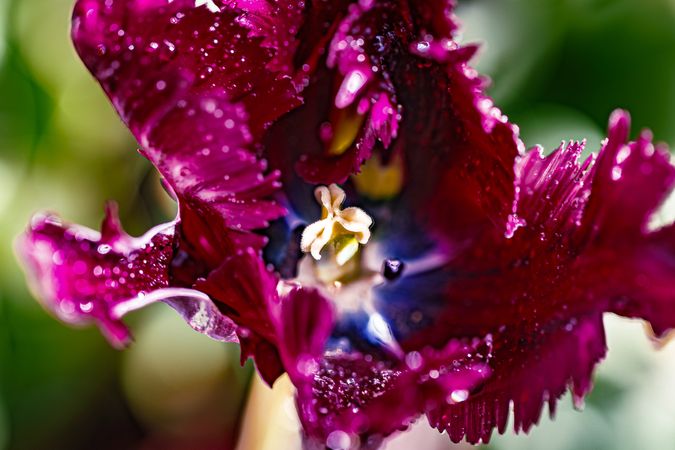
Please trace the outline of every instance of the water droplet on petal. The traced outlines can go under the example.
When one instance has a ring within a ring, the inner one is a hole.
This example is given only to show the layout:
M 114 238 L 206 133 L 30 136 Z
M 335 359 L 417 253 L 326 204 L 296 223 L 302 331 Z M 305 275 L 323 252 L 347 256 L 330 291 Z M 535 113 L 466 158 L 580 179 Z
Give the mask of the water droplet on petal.
M 351 439 L 349 435 L 343 431 L 338 430 L 330 433 L 326 441 L 326 446 L 332 450 L 348 450 L 351 446 Z
M 469 396 L 469 391 L 465 389 L 460 389 L 452 391 L 448 399 L 450 401 L 447 403 L 459 403 L 463 402 L 467 400 Z
M 110 252 L 111 250 L 111 246 L 107 244 L 102 244 L 98 246 L 97 250 L 99 254 L 104 255 Z
M 423 362 L 423 357 L 418 351 L 414 351 L 406 354 L 405 360 L 408 367 L 412 370 L 416 370 L 421 367 Z
M 622 175 L 622 168 L 618 166 L 614 166 L 611 174 L 612 180 L 616 181 L 620 179 Z
M 430 43 L 427 41 L 421 41 L 417 43 L 416 48 L 419 53 L 424 53 L 428 51 L 430 47 Z

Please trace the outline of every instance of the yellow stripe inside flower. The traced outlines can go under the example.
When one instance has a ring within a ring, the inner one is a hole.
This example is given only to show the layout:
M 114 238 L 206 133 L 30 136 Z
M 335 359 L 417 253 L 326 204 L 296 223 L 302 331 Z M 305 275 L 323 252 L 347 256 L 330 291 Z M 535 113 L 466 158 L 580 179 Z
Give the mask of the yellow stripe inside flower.
M 379 155 L 375 154 L 362 165 L 360 173 L 353 176 L 352 179 L 357 190 L 363 195 L 374 200 L 387 200 L 396 197 L 403 190 L 404 176 L 404 167 L 403 158 L 398 154 L 394 155 L 390 163 L 384 166 Z
M 365 245 L 369 240 L 371 235 L 370 228 L 373 222 L 370 216 L 358 207 L 341 208 L 346 196 L 344 191 L 335 183 L 328 186 L 318 186 L 315 191 L 315 197 L 322 208 L 321 219 L 307 226 L 303 232 L 301 240 L 301 250 L 306 253 L 310 253 L 315 260 L 320 260 L 322 250 L 330 243 L 334 244 L 335 260 L 340 267 L 345 264 L 359 251 L 359 245 Z
M 362 127 L 365 120 L 365 115 L 357 113 L 355 107 L 342 110 L 334 111 L 335 119 L 331 121 L 334 123 L 333 128 L 333 136 L 328 148 L 328 155 L 339 156 L 346 152 L 354 143 Z

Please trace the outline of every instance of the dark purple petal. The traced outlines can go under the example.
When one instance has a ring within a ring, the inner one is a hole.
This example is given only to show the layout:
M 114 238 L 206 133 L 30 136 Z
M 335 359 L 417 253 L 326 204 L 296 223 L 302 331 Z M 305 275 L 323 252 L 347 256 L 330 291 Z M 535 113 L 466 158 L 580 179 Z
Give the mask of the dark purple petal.
M 198 281 L 194 287 L 214 298 L 226 313 L 237 325 L 237 334 L 241 343 L 241 357 L 242 363 L 250 356 L 254 357 L 258 370 L 265 381 L 271 385 L 284 370 L 279 354 L 279 344 L 275 327 L 271 317 L 271 304 L 277 296 L 276 291 L 277 277 L 268 271 L 258 253 L 252 249 L 245 250 L 240 250 L 228 259 L 218 268 L 210 273 L 207 279 Z
M 266 165 L 252 153 L 252 146 L 269 123 L 298 104 L 290 78 L 265 69 L 274 52 L 261 45 L 262 38 L 248 37 L 248 30 L 237 23 L 237 13 L 223 5 L 213 12 L 207 5 L 196 7 L 194 1 L 179 0 L 172 2 L 80 0 L 76 6 L 73 24 L 73 38 L 80 56 L 101 84 L 122 117 L 141 144 L 142 151 L 158 168 L 176 193 L 181 206 L 237 232 L 266 226 L 267 222 L 285 213 L 269 196 L 278 188 L 278 173 L 266 173 Z M 192 236 L 185 236 L 195 248 L 201 246 Z M 193 216 L 186 213 L 186 221 Z
M 431 414 L 432 422 L 458 442 L 465 435 L 470 442 L 487 441 L 494 427 L 504 432 L 509 402 L 514 402 L 514 429 L 526 431 L 539 420 L 542 405 L 547 402 L 553 412 L 557 399 L 570 384 L 576 401 L 580 402 L 590 389 L 592 368 L 606 353 L 601 314 L 606 311 L 653 320 L 652 326 L 658 335 L 675 326 L 675 283 L 673 257 L 673 236 L 671 226 L 652 234 L 647 229 L 648 218 L 673 186 L 675 171 L 664 150 L 653 147 L 646 133 L 633 143 L 627 143 L 628 116 L 617 111 L 610 122 L 609 138 L 598 157 L 578 162 L 584 144 L 574 143 L 560 148 L 547 157 L 534 149 L 516 163 L 515 202 L 507 227 L 481 236 L 479 247 L 469 248 L 451 263 L 449 281 L 444 291 L 449 299 L 462 299 L 448 305 L 435 324 L 424 329 L 424 335 L 439 339 L 443 328 L 455 330 L 448 336 L 483 333 L 494 329 L 493 376 L 481 392 L 462 405 L 445 407 Z
M 274 56 L 267 65 L 270 70 L 292 74 L 294 70 L 294 56 L 300 42 L 296 37 L 302 22 L 306 2 L 302 0 L 280 0 L 272 2 L 261 0 L 226 0 L 226 4 L 241 12 L 236 21 L 242 26 L 250 30 L 249 36 L 261 37 L 263 46 L 273 50 Z
M 624 288 L 624 295 L 614 297 L 611 307 L 614 312 L 629 317 L 639 317 L 648 321 L 657 337 L 665 337 L 670 330 L 675 329 L 675 295 L 673 275 L 675 270 L 675 225 L 671 225 L 650 235 L 644 249 L 628 256 L 623 271 L 618 272 L 617 283 Z M 631 280 L 630 284 L 625 282 Z
M 610 301 L 609 310 L 625 316 L 645 318 L 650 324 L 657 336 L 662 336 L 675 327 L 675 237 L 672 225 L 651 233 L 648 228 L 651 217 L 675 186 L 675 168 L 670 162 L 670 155 L 665 145 L 653 145 L 649 131 L 642 132 L 636 141 L 627 143 L 629 120 L 627 113 L 618 110 L 611 118 L 609 137 L 593 171 L 593 182 L 588 206 L 581 225 L 579 241 L 589 247 L 588 258 L 593 258 L 600 268 L 599 272 L 606 280 L 600 292 Z
M 519 159 L 516 165 L 515 199 L 514 208 L 507 225 L 506 235 L 511 238 L 519 228 L 524 228 L 527 233 L 539 233 L 538 237 L 541 241 L 556 233 L 563 238 L 568 239 L 570 231 L 579 225 L 590 191 L 589 181 L 591 168 L 596 160 L 594 155 L 585 160 L 581 165 L 578 161 L 584 149 L 584 143 L 572 142 L 565 147 L 562 145 L 549 156 L 544 157 L 540 148 L 534 149 Z
M 300 158 L 295 167 L 299 175 L 306 181 L 310 183 L 325 184 L 344 182 L 350 174 L 359 172 L 363 163 L 371 157 L 374 148 L 379 144 L 388 149 L 398 134 L 400 115 L 397 107 L 393 105 L 388 94 L 382 92 L 376 94 L 359 106 L 354 106 L 349 114 L 365 116 L 365 123 L 359 131 L 351 148 L 339 156 L 329 157 L 322 155 L 308 155 Z
M 325 346 L 331 334 L 333 327 L 334 314 L 332 304 L 314 289 L 294 287 L 289 292 L 278 299 L 274 299 L 269 305 L 277 332 L 278 339 L 282 342 L 282 356 L 288 372 L 292 380 L 299 380 L 312 373 L 312 368 L 316 369 L 319 360 L 323 355 Z
M 431 224 L 435 234 L 453 242 L 474 235 L 484 227 L 502 226 L 506 223 L 513 199 L 514 160 L 522 151 L 523 146 L 518 137 L 517 130 L 483 93 L 484 83 L 465 63 L 450 66 L 444 71 L 429 70 L 405 91 L 398 91 L 405 111 L 408 102 L 417 109 L 430 112 L 417 114 L 417 128 L 401 132 L 406 139 L 404 147 L 420 149 L 411 155 L 409 184 L 415 188 L 410 195 L 411 199 L 428 198 L 417 210 L 417 214 Z M 439 168 L 430 172 L 429 166 Z
M 310 441 L 327 441 L 336 433 L 346 434 L 352 439 L 361 439 L 362 443 L 383 438 L 397 431 L 406 429 L 420 415 L 443 404 L 465 401 L 490 376 L 490 369 L 487 363 L 491 355 L 489 341 L 477 341 L 469 343 L 451 340 L 442 351 L 426 348 L 418 352 L 410 352 L 404 360 L 396 363 L 357 353 L 329 353 L 321 360 L 304 389 L 298 389 L 298 407 L 305 431 L 310 437 Z
M 113 346 L 122 347 L 129 343 L 131 335 L 121 319 L 126 313 L 161 300 L 173 307 L 192 328 L 220 341 L 236 341 L 233 323 L 218 311 L 208 297 L 199 292 L 182 288 L 172 288 L 169 284 L 169 266 L 173 252 L 175 223 L 160 225 L 139 238 L 130 237 L 121 229 L 114 204 L 109 203 L 100 233 L 80 226 L 64 224 L 55 216 L 35 216 L 29 229 L 18 241 L 18 248 L 37 295 L 52 313 L 65 322 L 72 324 L 96 323 Z
M 597 362 L 604 357 L 606 349 L 601 315 L 597 314 L 577 322 L 552 325 L 540 334 L 523 327 L 510 331 L 506 330 L 495 338 L 495 352 L 492 366 L 493 374 L 481 392 L 472 396 L 465 402 L 453 405 L 444 405 L 429 414 L 430 424 L 442 431 L 447 431 L 453 442 L 459 442 L 465 437 L 471 443 L 488 442 L 493 429 L 497 428 L 501 434 L 506 430 L 510 405 L 513 404 L 513 430 L 527 432 L 534 424 L 538 423 L 543 405 L 548 403 L 552 414 L 557 400 L 570 385 L 577 401 L 590 391 L 592 370 Z
M 584 240 L 591 241 L 598 246 L 614 245 L 620 242 L 636 243 L 645 233 L 650 216 L 665 199 L 675 185 L 675 169 L 670 163 L 670 155 L 666 147 L 652 144 L 651 132 L 644 131 L 635 142 L 627 143 L 630 124 L 629 114 L 623 111 L 615 111 L 610 119 L 609 136 L 599 156 L 592 175 L 593 179 L 588 207 L 584 214 L 581 232 Z
M 422 2 L 407 2 L 406 6 L 412 10 L 411 15 L 416 24 L 422 31 L 422 33 L 436 40 L 451 39 L 459 27 L 458 19 L 454 13 L 454 9 L 456 5 L 456 0 L 429 0 Z

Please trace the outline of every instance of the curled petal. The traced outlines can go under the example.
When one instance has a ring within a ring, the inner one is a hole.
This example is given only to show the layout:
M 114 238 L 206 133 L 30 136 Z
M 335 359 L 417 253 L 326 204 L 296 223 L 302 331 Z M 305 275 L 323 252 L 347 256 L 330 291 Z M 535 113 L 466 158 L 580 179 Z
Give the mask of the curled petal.
M 111 316 L 115 319 L 121 319 L 128 313 L 160 301 L 170 306 L 177 311 L 189 326 L 199 333 L 204 334 L 217 341 L 226 342 L 238 342 L 235 323 L 219 311 L 211 299 L 206 295 L 193 289 L 177 288 L 167 288 L 157 290 L 145 295 L 141 295 L 115 305 L 111 311 Z
M 302 386 L 318 366 L 320 360 L 323 356 L 325 347 L 333 328 L 334 313 L 332 304 L 317 291 L 310 288 L 292 287 L 288 293 L 283 294 L 269 304 L 274 324 L 279 339 L 282 344 L 282 356 L 286 370 L 293 381 Z
M 80 226 L 64 224 L 55 215 L 36 216 L 27 232 L 19 238 L 17 248 L 37 294 L 47 309 L 65 322 L 77 325 L 95 322 L 113 346 L 122 347 L 129 343 L 131 335 L 121 319 L 126 313 L 158 301 L 169 304 L 196 330 L 220 341 L 235 341 L 234 325 L 216 309 L 208 297 L 194 290 L 169 288 L 169 266 L 173 252 L 175 223 L 160 225 L 139 238 L 130 237 L 121 229 L 114 204 L 108 204 L 101 233 Z
M 382 92 L 378 94 L 371 94 L 372 98 L 378 98 L 371 107 L 369 99 L 364 100 L 365 107 L 361 110 L 356 109 L 347 113 L 351 115 L 353 120 L 359 128 L 351 131 L 354 135 L 348 141 L 344 152 L 335 156 L 320 154 L 302 155 L 294 167 L 298 173 L 305 181 L 312 183 L 342 183 L 352 174 L 360 172 L 362 166 L 371 156 L 374 149 L 380 144 L 388 150 L 398 135 L 399 125 L 401 118 L 397 108 L 392 105 L 387 93 Z

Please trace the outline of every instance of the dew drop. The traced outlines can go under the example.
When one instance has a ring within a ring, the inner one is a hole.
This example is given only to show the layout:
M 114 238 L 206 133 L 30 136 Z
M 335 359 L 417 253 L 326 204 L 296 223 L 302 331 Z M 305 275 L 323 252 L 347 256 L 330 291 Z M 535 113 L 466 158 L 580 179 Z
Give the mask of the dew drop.
M 97 250 L 99 254 L 104 255 L 108 254 L 111 250 L 111 246 L 107 244 L 102 244 L 98 246 Z
M 328 436 L 326 443 L 327 447 L 333 450 L 346 450 L 350 448 L 351 444 L 351 439 L 349 435 L 343 431 L 338 430 L 331 432 Z
M 467 400 L 469 396 L 469 391 L 465 389 L 458 389 L 453 391 L 452 391 L 449 397 L 449 403 L 461 403 Z
M 399 278 L 402 274 L 405 267 L 405 265 L 402 261 L 395 259 L 386 259 L 383 264 L 383 276 L 388 280 L 392 281 Z
M 418 52 L 423 53 L 427 52 L 428 51 L 430 47 L 430 43 L 427 41 L 421 41 L 417 43 L 416 48 Z
M 614 166 L 611 174 L 612 180 L 616 181 L 620 179 L 622 175 L 622 168 L 618 166 Z
M 411 370 L 415 370 L 419 369 L 422 365 L 423 361 L 422 355 L 416 351 L 406 354 L 405 361 L 407 365 Z
M 63 253 L 60 251 L 55 251 L 52 256 L 52 262 L 56 265 L 62 265 L 64 261 L 63 257 Z

